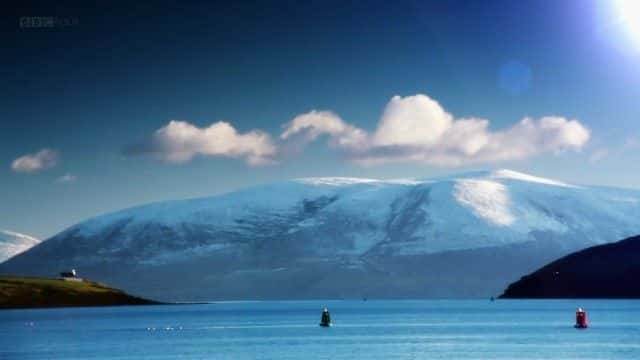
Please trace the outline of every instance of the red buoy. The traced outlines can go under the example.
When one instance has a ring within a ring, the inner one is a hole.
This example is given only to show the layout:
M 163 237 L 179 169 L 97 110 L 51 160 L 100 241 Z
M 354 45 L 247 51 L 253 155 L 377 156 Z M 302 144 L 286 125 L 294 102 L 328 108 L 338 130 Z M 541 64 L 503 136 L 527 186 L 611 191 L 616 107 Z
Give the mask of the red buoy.
M 588 324 L 587 315 L 585 311 L 581 308 L 578 308 L 576 312 L 576 321 L 575 328 L 581 329 L 585 329 L 588 328 Z

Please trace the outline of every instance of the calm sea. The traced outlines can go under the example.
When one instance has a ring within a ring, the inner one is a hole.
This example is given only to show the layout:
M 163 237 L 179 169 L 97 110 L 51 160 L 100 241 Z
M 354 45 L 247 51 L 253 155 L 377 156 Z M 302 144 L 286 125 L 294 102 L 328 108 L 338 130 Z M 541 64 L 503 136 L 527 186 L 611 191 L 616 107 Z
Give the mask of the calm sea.
M 640 359 L 640 301 L 561 300 L 555 301 L 489 300 L 440 300 L 394 301 L 370 300 L 366 301 L 296 301 L 224 302 L 200 305 L 90 308 L 0 311 L 0 359 L 369 359 Z M 574 311 L 579 305 L 588 311 L 592 327 L 586 330 L 573 329 Z M 324 304 L 331 310 L 334 327 L 321 329 L 318 324 Z

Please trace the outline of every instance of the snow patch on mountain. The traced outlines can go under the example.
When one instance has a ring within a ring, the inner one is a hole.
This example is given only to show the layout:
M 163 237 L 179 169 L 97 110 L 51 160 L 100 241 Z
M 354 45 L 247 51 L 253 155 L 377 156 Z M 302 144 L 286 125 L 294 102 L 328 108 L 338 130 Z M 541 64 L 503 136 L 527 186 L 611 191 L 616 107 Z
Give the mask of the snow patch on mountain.
M 369 183 L 374 183 L 380 181 L 376 179 L 359 178 L 343 177 L 310 177 L 308 178 L 300 178 L 296 180 L 302 183 L 314 185 L 322 185 L 337 186 L 358 184 Z
M 497 182 L 486 180 L 463 179 L 457 181 L 454 190 L 454 195 L 458 202 L 472 210 L 475 215 L 480 217 L 497 226 L 509 226 L 516 220 L 510 210 L 511 202 L 510 196 L 506 186 Z
M 535 176 L 506 169 L 500 169 L 491 173 L 489 177 L 496 179 L 507 179 L 518 180 L 528 182 L 537 183 L 556 186 L 567 187 L 577 187 L 574 185 L 568 184 L 563 182 L 545 178 Z
M 0 229 L 0 262 L 3 262 L 11 257 L 23 252 L 36 245 L 40 242 L 40 240 L 30 236 L 16 232 Z
M 410 178 L 388 179 L 383 180 L 379 179 L 344 177 L 310 177 L 308 178 L 301 178 L 293 180 L 303 183 L 314 185 L 321 185 L 338 186 L 360 184 L 373 184 L 371 183 L 386 184 L 414 185 L 426 182 L 427 181 Z
M 611 197 L 610 200 L 614 201 L 630 203 L 636 204 L 640 202 L 640 198 L 626 197 L 627 198 Z

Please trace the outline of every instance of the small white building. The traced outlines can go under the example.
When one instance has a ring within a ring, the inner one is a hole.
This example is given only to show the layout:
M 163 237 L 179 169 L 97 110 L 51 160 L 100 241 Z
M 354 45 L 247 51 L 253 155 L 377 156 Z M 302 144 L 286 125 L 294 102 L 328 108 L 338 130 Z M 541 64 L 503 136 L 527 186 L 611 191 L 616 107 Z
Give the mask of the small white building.
M 61 280 L 70 281 L 82 281 L 82 279 L 77 276 L 77 273 L 75 269 L 71 269 L 70 271 L 66 271 L 60 272 L 60 278 Z

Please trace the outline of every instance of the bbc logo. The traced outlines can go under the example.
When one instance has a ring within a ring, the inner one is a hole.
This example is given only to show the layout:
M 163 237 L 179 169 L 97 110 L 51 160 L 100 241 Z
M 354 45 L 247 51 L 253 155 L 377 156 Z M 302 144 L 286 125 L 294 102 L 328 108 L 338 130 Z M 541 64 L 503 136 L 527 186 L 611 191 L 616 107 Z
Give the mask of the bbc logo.
M 24 16 L 26 17 L 20 17 L 19 22 L 19 28 L 49 28 L 70 27 L 79 25 L 79 19 L 76 17 L 59 17 L 47 16 L 43 17 L 37 16 L 30 17 Z

